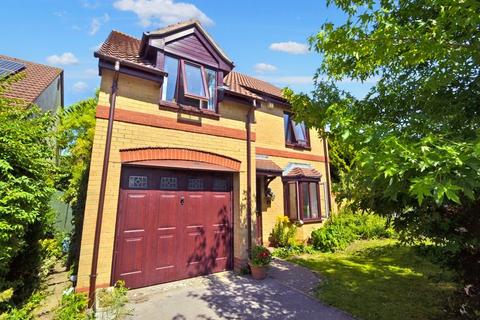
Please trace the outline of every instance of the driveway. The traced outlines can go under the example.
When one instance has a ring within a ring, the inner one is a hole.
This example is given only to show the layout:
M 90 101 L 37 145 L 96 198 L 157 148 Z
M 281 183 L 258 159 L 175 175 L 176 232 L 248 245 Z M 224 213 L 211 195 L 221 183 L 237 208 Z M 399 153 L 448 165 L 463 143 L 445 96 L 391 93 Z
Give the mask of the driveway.
M 131 319 L 168 319 L 181 320 L 204 319 L 310 319 L 333 320 L 352 320 L 353 318 L 343 312 L 331 307 L 324 305 L 310 295 L 312 287 L 317 285 L 319 279 L 314 276 L 316 283 L 311 285 L 312 274 L 303 268 L 296 270 L 289 269 L 299 267 L 277 260 L 273 265 L 268 278 L 262 281 L 253 280 L 250 276 L 240 276 L 231 272 L 227 272 L 134 290 L 129 291 L 130 308 L 133 309 Z M 291 274 L 287 281 L 286 275 Z M 291 279 L 298 279 L 297 283 Z

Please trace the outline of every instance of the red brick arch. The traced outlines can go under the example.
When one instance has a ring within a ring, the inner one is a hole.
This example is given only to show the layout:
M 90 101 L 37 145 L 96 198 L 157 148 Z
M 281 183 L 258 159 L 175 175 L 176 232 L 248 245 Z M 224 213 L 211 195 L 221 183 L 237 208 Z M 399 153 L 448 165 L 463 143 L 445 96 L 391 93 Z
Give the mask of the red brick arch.
M 121 160 L 122 163 L 126 163 L 139 161 L 158 160 L 178 160 L 195 161 L 222 166 L 236 171 L 240 171 L 240 161 L 224 156 L 213 153 L 191 149 L 183 148 L 173 148 L 151 147 L 144 148 L 124 149 L 120 150 Z

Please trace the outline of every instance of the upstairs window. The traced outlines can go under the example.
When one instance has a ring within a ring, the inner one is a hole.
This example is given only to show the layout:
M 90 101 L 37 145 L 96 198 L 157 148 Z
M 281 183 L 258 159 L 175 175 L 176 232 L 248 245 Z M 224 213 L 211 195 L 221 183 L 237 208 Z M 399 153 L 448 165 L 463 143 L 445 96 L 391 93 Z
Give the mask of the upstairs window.
M 286 144 L 287 145 L 306 148 L 310 146 L 309 135 L 308 130 L 303 122 L 298 122 L 298 123 L 293 120 L 293 115 L 289 113 L 284 113 L 285 140 Z
M 208 97 L 206 93 L 205 86 L 205 82 L 204 75 L 202 71 L 202 67 L 188 63 L 184 63 L 183 76 L 185 92 L 185 95 L 189 96 L 193 96 L 195 98 L 207 99 Z
M 163 97 L 163 100 L 170 101 L 177 101 L 176 94 L 179 62 L 178 59 L 173 58 L 166 55 L 165 60 L 164 70 L 168 73 L 168 77 L 164 78 L 162 97 Z
M 183 104 L 213 111 L 216 111 L 216 101 L 217 75 L 216 71 L 188 61 L 176 59 L 165 55 L 165 63 L 164 68 L 168 75 L 164 80 L 162 95 L 162 100 Z

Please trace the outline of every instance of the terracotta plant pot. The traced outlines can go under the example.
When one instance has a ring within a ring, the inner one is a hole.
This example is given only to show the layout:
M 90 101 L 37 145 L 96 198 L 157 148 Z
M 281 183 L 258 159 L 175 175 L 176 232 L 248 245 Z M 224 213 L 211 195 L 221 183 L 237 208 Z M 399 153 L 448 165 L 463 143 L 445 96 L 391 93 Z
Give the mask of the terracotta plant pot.
M 267 275 L 266 270 L 267 269 L 266 266 L 255 266 L 251 264 L 250 263 L 251 274 L 253 279 L 257 280 L 261 280 L 265 279 Z

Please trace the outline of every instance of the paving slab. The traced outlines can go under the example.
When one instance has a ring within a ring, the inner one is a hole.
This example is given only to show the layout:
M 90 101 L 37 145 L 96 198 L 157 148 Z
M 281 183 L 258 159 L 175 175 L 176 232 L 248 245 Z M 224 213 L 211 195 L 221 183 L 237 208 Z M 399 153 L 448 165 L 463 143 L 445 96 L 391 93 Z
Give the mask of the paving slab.
M 130 319 L 168 319 L 179 320 L 206 319 L 210 320 L 217 319 L 307 319 L 332 320 L 352 320 L 353 318 L 339 310 L 321 303 L 312 297 L 291 285 L 286 285 L 271 277 L 261 281 L 255 280 L 248 276 L 239 276 L 229 271 L 217 274 L 139 289 L 129 291 L 129 307 L 133 310 Z

